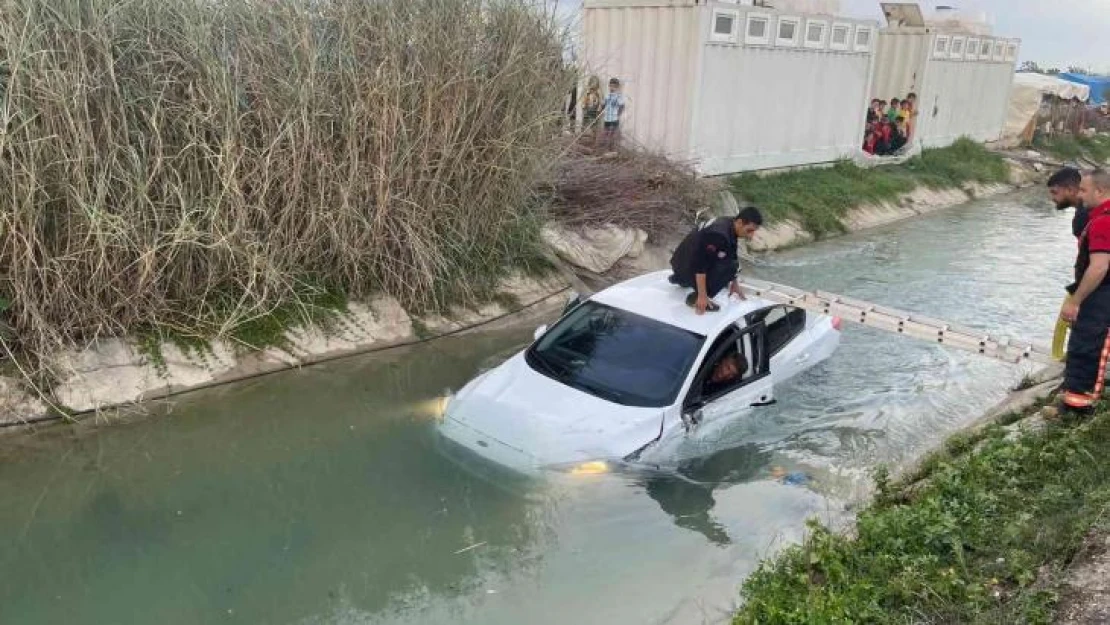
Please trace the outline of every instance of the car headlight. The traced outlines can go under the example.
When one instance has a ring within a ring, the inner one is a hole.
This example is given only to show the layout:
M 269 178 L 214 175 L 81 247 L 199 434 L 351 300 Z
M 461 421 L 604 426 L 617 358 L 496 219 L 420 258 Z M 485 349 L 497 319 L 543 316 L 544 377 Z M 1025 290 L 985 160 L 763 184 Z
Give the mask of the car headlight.
M 440 422 L 445 418 L 450 404 L 455 396 L 449 392 L 437 399 L 438 404 L 436 408 L 436 417 Z
M 418 402 L 415 408 L 415 412 L 420 419 L 425 419 L 440 422 L 444 420 L 449 406 L 454 397 L 454 393 L 448 392 L 442 396 Z
M 597 475 L 609 473 L 614 469 L 608 461 L 602 460 L 583 461 L 581 462 L 556 465 L 545 467 L 548 469 L 559 472 L 574 475 Z

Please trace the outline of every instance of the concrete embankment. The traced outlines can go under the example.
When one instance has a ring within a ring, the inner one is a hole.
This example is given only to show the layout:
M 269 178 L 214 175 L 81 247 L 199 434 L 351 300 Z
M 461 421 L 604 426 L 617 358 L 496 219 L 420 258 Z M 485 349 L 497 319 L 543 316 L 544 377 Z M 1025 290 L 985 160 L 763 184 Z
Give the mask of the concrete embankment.
M 429 316 L 411 316 L 394 298 L 382 297 L 352 304 L 326 326 L 312 325 L 289 329 L 281 346 L 251 351 L 226 340 L 211 341 L 202 348 L 191 349 L 167 340 L 152 350 L 133 337 L 105 339 L 86 346 L 57 354 L 51 366 L 59 378 L 40 394 L 16 377 L 0 377 L 0 427 L 21 425 L 60 419 L 167 397 L 181 393 L 335 359 L 429 340 L 487 327 L 511 318 L 548 315 L 564 303 L 559 295 L 568 289 L 568 282 L 557 275 L 545 278 L 514 277 L 504 281 L 498 291 L 500 300 L 475 309 L 456 308 L 448 313 Z

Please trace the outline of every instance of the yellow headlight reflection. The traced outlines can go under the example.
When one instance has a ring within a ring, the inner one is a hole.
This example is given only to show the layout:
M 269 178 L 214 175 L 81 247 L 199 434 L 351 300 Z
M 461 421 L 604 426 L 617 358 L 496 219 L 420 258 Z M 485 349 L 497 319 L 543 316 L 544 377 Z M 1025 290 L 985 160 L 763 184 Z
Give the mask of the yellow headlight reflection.
M 437 421 L 442 421 L 445 417 L 447 408 L 452 398 L 451 394 L 440 397 L 421 401 L 416 403 L 414 413 L 421 419 L 425 419 Z
M 608 473 L 610 469 L 608 464 L 604 461 L 589 461 L 577 465 L 570 470 L 570 474 L 575 475 L 594 475 Z

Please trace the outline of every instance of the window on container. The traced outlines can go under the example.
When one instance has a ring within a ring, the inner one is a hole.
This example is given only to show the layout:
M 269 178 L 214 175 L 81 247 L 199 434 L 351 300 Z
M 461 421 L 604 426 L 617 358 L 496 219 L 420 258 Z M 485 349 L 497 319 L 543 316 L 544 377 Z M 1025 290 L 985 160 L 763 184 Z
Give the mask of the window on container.
M 784 46 L 796 46 L 798 42 L 799 31 L 801 22 L 799 18 L 787 17 L 779 17 L 776 41 L 777 45 Z
M 835 24 L 832 30 L 831 47 L 835 49 L 847 49 L 849 43 L 851 27 L 845 24 Z
M 722 42 L 735 43 L 737 39 L 737 24 L 739 20 L 739 13 L 735 11 L 723 10 L 716 10 L 713 14 L 713 30 L 711 34 L 710 40 L 716 42 Z
M 950 39 L 946 36 L 940 36 L 936 38 L 934 46 L 934 58 L 944 58 L 948 55 Z
M 965 49 L 966 40 L 963 38 L 955 38 L 951 40 L 950 54 L 951 58 L 955 58 L 958 59 L 963 57 Z
M 753 13 L 748 15 L 747 20 L 745 42 L 751 44 L 769 44 L 771 40 L 770 33 L 770 16 L 765 14 L 757 14 Z
M 806 47 L 817 48 L 824 48 L 827 23 L 813 20 L 807 22 L 805 42 Z
M 971 59 L 977 58 L 980 41 L 979 39 L 969 39 L 967 45 L 966 54 L 966 58 Z
M 872 32 L 870 28 L 859 27 L 856 32 L 855 50 L 865 52 L 869 50 L 871 45 Z

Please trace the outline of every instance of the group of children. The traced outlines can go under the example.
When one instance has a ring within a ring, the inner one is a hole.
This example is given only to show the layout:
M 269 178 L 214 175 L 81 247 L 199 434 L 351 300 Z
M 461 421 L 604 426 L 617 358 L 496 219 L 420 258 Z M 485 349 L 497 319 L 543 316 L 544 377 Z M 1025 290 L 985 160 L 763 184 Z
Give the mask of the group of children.
M 583 98 L 583 116 L 584 126 L 596 140 L 597 124 L 599 117 L 602 121 L 603 141 L 604 146 L 609 149 L 616 149 L 619 136 L 619 128 L 620 118 L 625 108 L 625 99 L 621 91 L 621 84 L 618 78 L 614 77 L 609 80 L 608 87 L 608 92 L 603 98 L 601 94 L 600 81 L 596 76 L 591 76 L 588 81 L 587 88 Z
M 894 97 L 889 103 L 879 99 L 872 100 L 867 116 L 867 125 L 863 150 L 869 154 L 883 156 L 896 154 L 912 141 L 917 115 L 916 93 L 910 93 L 904 101 Z

